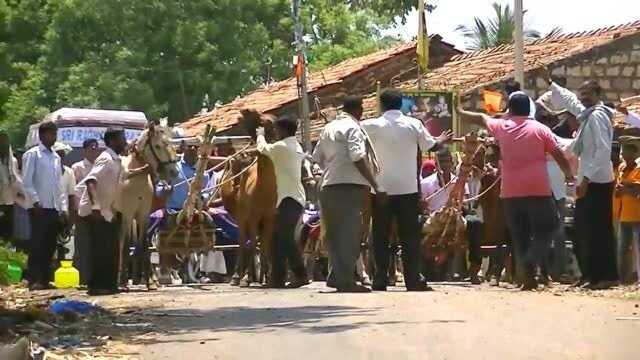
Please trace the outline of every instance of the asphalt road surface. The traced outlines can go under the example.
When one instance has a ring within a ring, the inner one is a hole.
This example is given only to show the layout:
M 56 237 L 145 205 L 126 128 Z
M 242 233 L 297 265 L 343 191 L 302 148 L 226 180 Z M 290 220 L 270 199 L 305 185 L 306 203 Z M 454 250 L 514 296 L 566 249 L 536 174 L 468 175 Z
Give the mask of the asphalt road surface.
M 235 289 L 227 285 L 208 286 L 201 289 L 183 288 L 168 288 L 155 293 L 131 293 L 109 300 L 113 305 L 157 308 L 170 315 L 154 319 L 158 332 L 148 336 L 137 349 L 143 359 L 305 359 L 465 359 L 640 359 L 640 296 L 628 299 L 590 296 L 563 291 L 528 293 L 485 286 L 473 287 L 463 284 L 438 284 L 434 293 L 407 293 L 396 287 L 385 293 L 359 294 L 335 294 L 318 282 L 308 287 L 296 290 Z

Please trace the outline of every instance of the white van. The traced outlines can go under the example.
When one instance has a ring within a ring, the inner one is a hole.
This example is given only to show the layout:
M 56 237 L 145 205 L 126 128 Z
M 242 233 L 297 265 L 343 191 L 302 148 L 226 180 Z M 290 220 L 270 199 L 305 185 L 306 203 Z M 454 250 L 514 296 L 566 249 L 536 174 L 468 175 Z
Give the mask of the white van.
M 147 124 L 147 120 L 146 116 L 143 112 L 110 110 L 67 108 L 62 108 L 45 116 L 42 122 L 30 126 L 25 145 L 27 149 L 39 144 L 38 127 L 43 122 L 52 121 L 58 126 L 58 141 L 70 146 L 75 150 L 66 156 L 65 163 L 70 164 L 82 159 L 82 144 L 87 139 L 93 138 L 98 140 L 101 147 L 104 147 L 103 139 L 103 135 L 107 128 L 112 127 L 124 128 L 127 141 L 131 142 L 137 139 Z

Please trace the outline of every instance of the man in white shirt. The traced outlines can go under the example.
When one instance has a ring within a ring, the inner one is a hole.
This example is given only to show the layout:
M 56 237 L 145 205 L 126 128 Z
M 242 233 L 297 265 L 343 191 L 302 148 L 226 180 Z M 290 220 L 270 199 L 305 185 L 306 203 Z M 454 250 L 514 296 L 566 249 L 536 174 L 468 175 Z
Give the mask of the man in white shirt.
M 436 163 L 437 168 L 436 172 L 421 180 L 420 184 L 421 188 L 421 198 L 422 206 L 426 214 L 430 215 L 446 206 L 450 194 L 453 189 L 457 177 L 453 172 L 453 162 L 450 151 L 444 148 L 437 152 Z M 443 191 L 443 187 L 446 187 Z
M 344 102 L 343 110 L 336 119 L 325 126 L 313 154 L 314 160 L 324 171 L 321 183 L 320 201 L 322 222 L 325 239 L 329 250 L 330 272 L 327 285 L 336 287 L 339 292 L 371 292 L 368 288 L 356 284 L 354 274 L 356 261 L 360 253 L 360 245 L 362 233 L 362 215 L 369 191 L 372 187 L 382 202 L 385 195 L 373 175 L 371 167 L 375 167 L 377 160 L 369 139 L 358 123 L 363 113 L 362 98 L 348 95 Z
M 90 230 L 91 276 L 88 280 L 89 295 L 109 295 L 117 292 L 118 264 L 118 250 L 120 215 L 115 206 L 118 189 L 121 183 L 121 178 L 123 169 L 120 156 L 127 146 L 124 130 L 109 128 L 104 135 L 104 141 L 107 148 L 98 157 L 89 173 L 77 188 L 82 194 L 79 205 L 79 215 L 86 224 Z
M 92 167 L 96 159 L 100 155 L 98 139 L 91 138 L 87 139 L 83 142 L 83 160 L 77 162 L 72 165 L 72 169 L 74 173 L 75 177 L 76 183 L 80 183 L 88 174 Z
M 614 176 L 611 155 L 613 136 L 612 118 L 614 111 L 602 104 L 602 89 L 596 81 L 588 81 L 579 88 L 579 97 L 552 81 L 548 71 L 542 76 L 549 83 L 553 98 L 575 116 L 581 124 L 571 150 L 579 159 L 576 194 L 577 195 L 575 220 L 578 232 L 576 248 L 580 249 L 577 255 L 581 272 L 583 276 L 581 284 L 596 289 L 608 288 L 618 282 L 618 277 L 615 256 L 615 243 L 612 218 L 612 200 L 614 184 Z
M 62 169 L 61 158 L 51 149 L 57 138 L 57 126 L 52 122 L 44 122 L 39 127 L 40 144 L 27 151 L 23 156 L 23 180 L 25 192 L 30 201 L 29 213 L 31 224 L 31 249 L 28 260 L 29 285 L 31 290 L 41 290 L 49 288 L 49 283 L 53 275 L 51 265 L 57 242 L 57 236 L 61 229 L 61 224 L 67 221 L 67 201 L 61 187 L 62 175 Z
M 90 276 L 90 250 L 89 246 L 90 236 L 89 229 L 85 221 L 76 221 L 75 225 L 74 244 L 74 265 L 78 270 L 80 274 L 80 284 L 86 285 Z M 83 153 L 84 159 L 72 165 L 72 169 L 75 176 L 76 184 L 81 183 L 91 170 L 96 159 L 100 153 L 98 139 L 90 138 L 83 141 Z M 77 192 L 78 201 L 82 194 Z
M 454 169 L 452 154 L 448 148 L 444 147 L 437 151 L 436 156 L 437 171 L 433 174 L 421 181 L 421 192 L 423 207 L 429 215 L 444 208 L 447 204 L 449 197 L 457 179 Z M 470 281 L 473 284 L 480 284 L 477 274 L 480 268 L 482 260 L 480 253 L 480 243 L 482 236 L 482 210 L 479 206 L 479 201 L 469 202 L 465 208 L 465 218 L 467 221 L 467 236 L 469 245 Z M 479 172 L 474 168 L 465 187 L 465 196 L 476 196 L 480 193 L 481 184 Z M 456 259 L 463 259 L 464 253 L 455 253 L 448 257 L 452 262 L 449 268 L 451 272 L 448 277 L 455 278 L 455 274 L 459 274 L 464 271 L 458 266 L 461 262 Z
M 640 114 L 630 111 L 629 112 L 627 107 L 622 105 L 620 105 L 615 109 L 625 115 L 625 120 L 623 121 L 627 124 L 637 128 L 640 128 Z
M 269 286 L 276 288 L 284 288 L 287 274 L 286 267 L 287 262 L 295 278 L 285 287 L 289 288 L 298 288 L 309 284 L 309 280 L 300 249 L 295 240 L 294 232 L 303 212 L 306 199 L 304 188 L 302 182 L 302 171 L 303 161 L 306 156 L 296 137 L 297 127 L 297 120 L 285 117 L 277 120 L 274 124 L 277 136 L 280 140 L 272 144 L 267 143 L 264 134 L 264 128 L 259 128 L 257 132 L 257 148 L 260 153 L 270 158 L 274 165 L 276 177 L 277 193 L 277 214 L 273 242 L 272 272 Z
M 432 137 L 419 120 L 406 116 L 401 112 L 402 102 L 402 94 L 396 90 L 389 89 L 382 92 L 380 99 L 381 106 L 384 113 L 381 117 L 364 121 L 361 125 L 371 139 L 380 162 L 381 170 L 377 177 L 378 185 L 390 196 L 384 203 L 378 195 L 374 199 L 373 232 L 376 272 L 372 290 L 385 291 L 388 281 L 387 271 L 389 264 L 389 236 L 392 219 L 396 220 L 399 238 L 402 245 L 405 284 L 408 291 L 419 291 L 432 290 L 419 277 L 418 265 L 420 256 L 419 243 L 419 218 L 418 169 L 416 158 L 419 150 L 423 152 L 433 150 L 440 144 L 450 140 L 451 131 L 445 132 L 437 138 Z
M 548 90 L 537 98 L 536 103 L 537 104 L 541 105 L 543 109 L 552 114 L 557 114 L 566 110 L 561 103 L 554 99 L 552 90 Z M 554 82 L 562 87 L 566 87 L 566 78 L 559 76 L 554 76 L 553 79 Z
M 66 202 L 66 207 L 68 210 L 68 214 L 73 217 L 73 216 L 77 210 L 77 203 L 75 187 L 76 187 L 76 183 L 75 176 L 72 169 L 66 165 L 62 165 L 61 191 L 63 192 L 63 198 Z M 56 152 L 61 159 L 61 163 L 64 162 L 65 156 L 72 151 L 71 147 L 63 143 L 57 142 L 51 149 Z

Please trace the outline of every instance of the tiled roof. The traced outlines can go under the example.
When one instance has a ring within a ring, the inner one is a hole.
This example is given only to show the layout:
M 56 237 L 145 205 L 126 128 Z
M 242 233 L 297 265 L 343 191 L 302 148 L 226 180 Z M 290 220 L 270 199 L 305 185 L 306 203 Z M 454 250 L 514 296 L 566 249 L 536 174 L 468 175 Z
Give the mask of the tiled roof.
M 205 124 L 213 122 L 219 131 L 224 131 L 236 124 L 240 115 L 239 110 L 245 108 L 250 108 L 262 112 L 272 111 L 297 100 L 298 95 L 296 78 L 290 78 L 258 89 L 244 96 L 213 110 L 206 114 L 198 116 L 180 125 L 188 132 L 194 132 Z M 399 55 L 415 51 L 416 43 L 411 41 L 392 48 L 386 49 L 364 56 L 347 60 L 318 72 L 310 73 L 308 81 L 308 91 L 312 93 L 326 87 L 339 84 L 346 78 Z M 452 48 L 453 46 L 442 42 Z
M 458 89 L 462 94 L 480 87 L 492 84 L 512 76 L 514 69 L 513 45 L 503 45 L 497 47 L 463 54 L 455 56 L 447 63 L 427 75 L 425 83 L 427 88 L 435 90 L 451 90 Z M 588 51 L 600 46 L 605 45 L 621 37 L 640 33 L 640 20 L 631 23 L 588 31 L 549 37 L 525 42 L 525 71 L 530 71 Z M 413 80 L 403 84 L 403 87 L 415 87 L 417 81 Z

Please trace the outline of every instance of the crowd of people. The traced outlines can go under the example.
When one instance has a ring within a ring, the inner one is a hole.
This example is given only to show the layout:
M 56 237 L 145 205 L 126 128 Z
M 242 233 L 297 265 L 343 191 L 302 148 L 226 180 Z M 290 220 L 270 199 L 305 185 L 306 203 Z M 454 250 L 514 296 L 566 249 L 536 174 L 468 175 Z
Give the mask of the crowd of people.
M 574 285 L 603 290 L 631 277 L 625 265 L 629 248 L 634 247 L 636 275 L 640 273 L 640 146 L 632 141 L 623 142 L 620 156 L 615 150 L 613 118 L 616 111 L 624 112 L 630 125 L 640 124 L 640 116 L 622 108 L 604 105 L 601 87 L 591 80 L 578 89 L 578 96 L 565 88 L 565 81 L 546 76 L 550 90 L 534 102 L 513 80 L 504 87 L 508 98 L 505 113 L 493 116 L 457 108 L 462 120 L 486 129 L 487 161 L 483 169 L 474 169 L 467 180 L 465 194 L 469 199 L 464 210 L 469 251 L 462 272 L 453 265 L 448 274 L 466 272 L 472 284 L 480 284 L 483 227 L 497 215 L 488 213 L 479 200 L 483 192 L 483 175 L 490 174 L 501 181 L 500 202 L 519 283 L 523 290 L 533 290 L 550 277 L 560 282 L 567 273 L 566 235 L 563 224 L 567 201 L 575 191 L 575 218 L 577 233 L 571 240 L 582 278 Z M 435 273 L 426 263 L 420 246 L 423 220 L 447 205 L 451 189 L 459 174 L 449 146 L 453 134 L 448 130 L 434 138 L 420 121 L 402 113 L 403 94 L 391 88 L 380 93 L 381 117 L 364 120 L 362 98 L 348 95 L 337 118 L 324 127 L 311 156 L 304 152 L 296 137 L 298 120 L 282 116 L 274 123 L 278 141 L 268 144 L 262 128 L 257 130 L 257 151 L 271 159 L 276 172 L 277 209 L 269 287 L 296 288 L 307 285 L 310 279 L 294 232 L 309 198 L 303 183 L 313 177 L 307 162 L 312 160 L 319 169 L 319 197 L 322 232 L 329 256 L 329 273 L 326 284 L 340 292 L 387 291 L 389 268 L 394 251 L 389 239 L 396 233 L 401 249 L 404 283 L 407 291 L 431 291 L 426 281 Z M 87 139 L 83 145 L 84 159 L 68 167 L 62 164 L 69 147 L 57 142 L 57 125 L 47 121 L 39 126 L 40 144 L 15 157 L 7 132 L 0 132 L 0 237 L 13 240 L 16 247 L 29 253 L 26 275 L 31 290 L 48 289 L 53 275 L 52 260 L 59 235 L 74 229 L 75 247 L 74 262 L 92 296 L 118 292 L 118 260 L 119 216 L 115 197 L 124 172 L 120 157 L 128 148 L 123 129 L 108 129 L 103 138 L 105 149 L 101 150 L 99 139 Z M 157 186 L 156 195 L 167 198 L 166 211 L 180 211 L 189 192 L 187 181 L 195 176 L 199 142 L 184 143 L 174 180 Z M 355 269 L 362 252 L 363 216 L 368 199 L 372 199 L 371 239 L 375 271 L 370 288 L 356 280 Z M 205 174 L 203 198 L 211 195 L 221 173 Z M 421 167 L 416 159 L 431 151 L 436 155 Z M 562 118 L 560 123 L 549 125 L 544 120 L 549 114 Z M 28 230 L 20 224 L 28 216 Z M 211 158 L 222 162 L 226 157 Z

